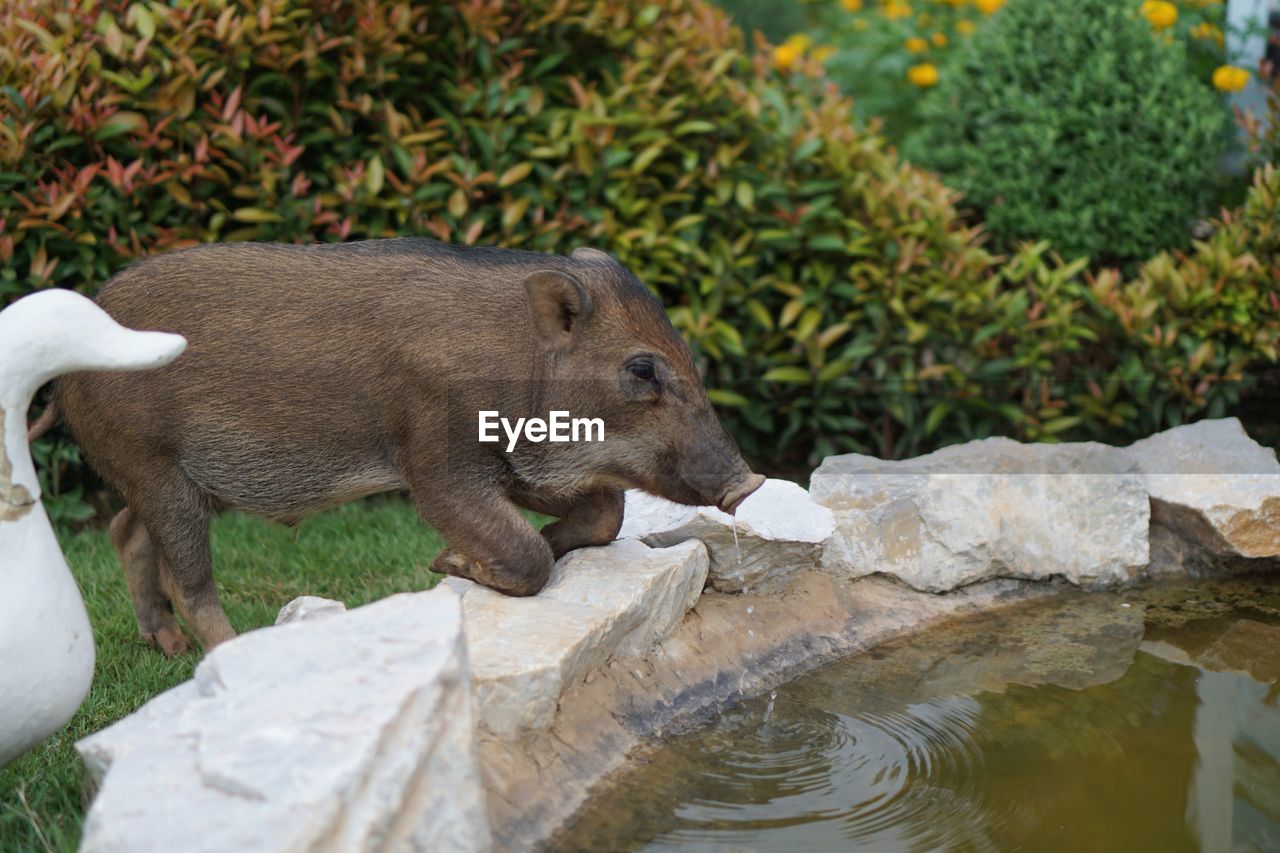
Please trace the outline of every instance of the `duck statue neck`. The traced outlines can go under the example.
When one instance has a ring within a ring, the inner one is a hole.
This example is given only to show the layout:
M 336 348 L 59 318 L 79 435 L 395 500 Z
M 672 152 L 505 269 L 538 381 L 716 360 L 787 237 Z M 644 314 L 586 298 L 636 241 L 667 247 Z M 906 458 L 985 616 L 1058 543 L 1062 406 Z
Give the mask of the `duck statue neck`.
M 40 500 L 40 487 L 27 441 L 27 412 L 34 393 L 45 383 L 63 373 L 85 370 L 137 370 L 158 367 L 175 359 L 186 348 L 186 339 L 174 334 L 132 331 L 121 326 L 91 301 L 67 290 L 53 289 L 27 296 L 0 312 L 0 491 L 0 768 L 62 727 L 78 708 L 90 686 L 94 665 L 94 644 L 85 606 Z

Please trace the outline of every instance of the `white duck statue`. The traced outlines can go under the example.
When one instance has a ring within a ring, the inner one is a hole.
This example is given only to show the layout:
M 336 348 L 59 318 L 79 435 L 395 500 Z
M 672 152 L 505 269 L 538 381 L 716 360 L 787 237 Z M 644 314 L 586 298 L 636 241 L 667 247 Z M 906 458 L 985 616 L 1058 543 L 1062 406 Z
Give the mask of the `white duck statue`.
M 187 346 L 184 338 L 176 334 L 131 331 L 119 325 L 92 301 L 70 291 L 51 289 L 20 299 L 0 313 L 0 430 L 4 434 L 0 455 L 0 768 L 59 729 L 74 715 L 90 686 L 94 668 L 94 642 L 84 604 L 40 500 L 40 491 L 27 440 L 27 411 L 36 389 L 59 374 L 84 370 L 137 370 L 158 367 L 175 359 Z

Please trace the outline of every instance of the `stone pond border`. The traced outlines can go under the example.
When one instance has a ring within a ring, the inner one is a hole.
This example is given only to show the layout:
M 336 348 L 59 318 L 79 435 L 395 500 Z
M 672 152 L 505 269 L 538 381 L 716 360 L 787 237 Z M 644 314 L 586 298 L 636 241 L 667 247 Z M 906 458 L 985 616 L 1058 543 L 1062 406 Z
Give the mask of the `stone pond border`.
M 638 748 L 824 663 L 965 614 L 1052 595 L 1070 585 L 1098 588 L 1139 584 L 1157 570 L 1190 572 L 1225 559 L 1271 568 L 1280 549 L 1280 463 L 1230 419 L 1183 426 L 1122 449 L 1093 444 L 1045 446 L 989 438 L 899 463 L 852 455 L 828 458 L 812 476 L 812 494 L 790 482 L 770 481 L 731 517 L 630 492 L 622 537 L 606 547 L 577 550 L 559 561 L 546 590 L 534 598 L 508 598 L 465 581 L 448 579 L 429 592 L 400 594 L 348 612 L 337 602 L 304 597 L 285 606 L 277 626 L 245 634 L 209 653 L 192 679 L 77 744 L 97 793 L 84 827 L 82 850 L 524 850 L 542 847 L 588 799 L 592 786 L 623 767 Z

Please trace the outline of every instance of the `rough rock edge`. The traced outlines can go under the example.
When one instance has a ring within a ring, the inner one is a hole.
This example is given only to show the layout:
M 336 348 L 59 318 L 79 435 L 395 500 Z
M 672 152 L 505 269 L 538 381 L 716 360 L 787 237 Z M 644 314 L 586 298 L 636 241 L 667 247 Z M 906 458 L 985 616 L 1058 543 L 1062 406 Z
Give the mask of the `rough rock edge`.
M 836 529 L 823 552 L 822 568 L 835 575 L 854 578 L 876 573 L 891 574 L 920 591 L 942 593 L 990 578 L 1007 577 L 1035 581 L 1061 576 L 1088 590 L 1133 583 L 1149 563 L 1148 537 L 1150 502 L 1140 466 L 1122 450 L 1093 442 L 1064 445 L 1025 444 L 1000 436 L 950 446 L 909 460 L 882 460 L 856 453 L 826 457 L 811 476 L 810 495 L 835 513 Z M 1109 519 L 1102 539 L 1092 529 L 1082 539 L 1071 513 L 1088 503 L 1096 519 Z M 1097 502 L 1105 501 L 1111 512 L 1098 514 Z M 1088 546 L 1081 549 L 1060 546 L 1063 541 Z
M 292 623 L 309 621 L 346 612 L 347 608 L 343 602 L 317 596 L 305 595 L 294 598 L 278 611 L 274 625 L 279 626 Z
M 466 580 L 447 578 L 440 586 L 453 590 L 463 600 L 464 624 L 480 727 L 500 738 L 517 740 L 552 727 L 560 695 L 612 658 L 645 657 L 679 625 L 702 591 L 707 575 L 707 548 L 696 539 L 667 548 L 652 548 L 637 540 L 619 540 L 605 546 L 577 550 L 558 561 L 544 592 L 533 598 L 510 598 Z M 513 645 L 510 637 L 536 637 Z M 598 597 L 593 589 L 611 589 L 611 593 Z M 549 645 L 539 631 L 556 639 Z
M 654 548 L 670 547 L 689 541 L 701 541 L 707 549 L 710 561 L 708 579 L 711 588 L 720 592 L 783 592 L 798 573 L 819 568 L 825 548 L 837 529 L 831 510 L 812 499 L 808 490 L 791 481 L 768 478 L 758 491 L 745 500 L 734 516 L 712 507 L 687 507 L 635 489 L 626 492 L 627 509 L 618 540 L 637 539 Z
M 351 614 L 367 620 L 388 606 L 440 620 L 441 612 L 455 611 L 456 633 L 433 638 L 406 654 L 404 644 L 396 645 L 401 673 L 388 687 L 407 687 L 395 706 L 383 706 L 387 712 L 374 738 L 361 746 L 358 762 L 342 784 L 311 805 L 328 806 L 307 825 L 298 829 L 274 827 L 273 842 L 326 850 L 375 849 L 423 849 L 439 846 L 443 838 L 466 849 L 492 849 L 485 794 L 480 783 L 473 705 L 460 602 L 446 590 L 392 595 Z M 229 797 L 266 805 L 269 798 L 202 762 L 200 731 L 182 723 L 185 710 L 226 690 L 219 667 L 224 659 L 216 654 L 206 658 L 191 679 L 151 700 L 134 714 L 76 743 L 95 793 L 119 763 L 132 773 L 141 773 L 133 754 L 140 752 L 146 769 L 152 751 L 162 749 L 177 753 L 165 770 L 185 764 L 196 784 L 186 784 L 188 808 L 207 808 Z M 81 850 L 133 850 L 141 840 L 137 819 L 148 807 L 116 804 L 116 816 L 135 819 L 108 823 L 91 809 L 86 815 Z M 295 642 L 310 625 L 293 624 L 249 633 L 226 646 L 234 671 L 237 655 L 243 657 L 244 643 L 267 640 L 288 649 L 290 643 L 264 631 L 292 631 Z M 440 791 L 436 768 L 457 767 L 471 774 L 467 790 Z M 465 744 L 465 748 L 440 752 L 435 746 L 448 737 Z M 293 808 L 287 803 L 271 806 L 275 817 Z M 255 827 L 264 818 L 251 812 L 246 817 Z M 202 850 L 218 839 L 207 839 L 193 848 Z M 441 809 L 439 803 L 446 795 L 454 805 Z M 384 804 L 394 801 L 400 807 L 390 812 Z M 154 740 L 136 737 L 155 730 Z M 365 810 L 364 805 L 381 802 L 382 806 Z M 162 815 L 148 814 L 146 820 L 164 819 Z M 246 687 L 242 679 L 230 691 Z M 163 793 L 165 783 L 151 787 Z M 407 749 L 406 741 L 421 748 Z
M 524 850 L 546 845 L 586 802 L 592 787 L 628 764 L 633 753 L 659 736 L 695 725 L 726 705 L 756 695 L 830 661 L 867 650 L 889 639 L 971 613 L 1055 595 L 1063 586 L 1057 581 L 988 580 L 944 594 L 917 592 L 896 581 L 874 575 L 850 582 L 811 570 L 800 575 L 783 595 L 767 597 L 706 593 L 673 634 L 647 660 L 613 660 L 562 692 L 552 729 L 521 741 L 480 733 L 479 747 L 493 830 L 500 849 Z M 1186 519 L 1153 501 L 1150 563 L 1140 579 L 1182 572 L 1196 577 L 1222 570 L 1224 562 L 1189 535 Z M 1241 559 L 1227 564 L 1245 568 L 1280 565 L 1278 560 Z M 86 760 L 93 768 L 95 756 L 87 753 Z M 414 773 L 421 785 L 430 781 Z
M 1176 525 L 1180 536 L 1194 547 L 1228 561 L 1242 559 L 1271 559 L 1280 557 L 1277 535 L 1280 525 L 1280 467 L 1274 451 L 1253 440 L 1237 417 L 1206 419 L 1175 427 L 1136 441 L 1121 450 L 1137 463 L 1146 479 L 1155 525 L 1158 515 L 1168 527 Z

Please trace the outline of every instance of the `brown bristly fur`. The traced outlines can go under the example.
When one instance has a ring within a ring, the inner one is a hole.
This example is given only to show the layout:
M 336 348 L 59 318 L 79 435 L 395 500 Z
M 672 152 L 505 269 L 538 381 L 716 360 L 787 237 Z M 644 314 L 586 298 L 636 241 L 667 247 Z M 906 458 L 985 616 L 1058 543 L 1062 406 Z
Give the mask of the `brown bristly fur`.
M 533 595 L 544 586 L 555 558 L 574 548 L 610 542 L 622 524 L 622 489 L 635 486 L 682 503 L 732 506 L 759 484 L 713 413 L 688 350 L 657 301 L 631 274 L 604 253 L 582 249 L 570 258 L 507 250 L 453 247 L 417 238 L 336 245 L 225 244 L 205 246 L 143 260 L 105 284 L 97 300 L 119 323 L 134 328 L 178 332 L 189 340 L 188 351 L 168 367 L 144 373 L 70 373 L 55 388 L 55 404 L 90 461 L 128 505 L 112 524 L 112 539 L 126 572 L 142 634 L 170 654 L 186 648 L 172 611 L 174 606 L 206 648 L 234 636 L 214 587 L 208 537 L 210 518 L 220 508 L 237 508 L 286 523 L 364 495 L 407 487 L 421 514 L 449 543 L 432 568 L 467 577 L 513 595 Z M 514 450 L 477 440 L 478 411 L 495 410 L 512 421 L 560 411 L 605 421 L 605 440 L 597 443 L 522 443 Z M 560 517 L 539 535 L 516 507 Z M 631 368 L 638 358 L 653 367 L 654 379 L 640 379 Z M 56 415 L 51 407 L 32 429 L 47 428 Z

